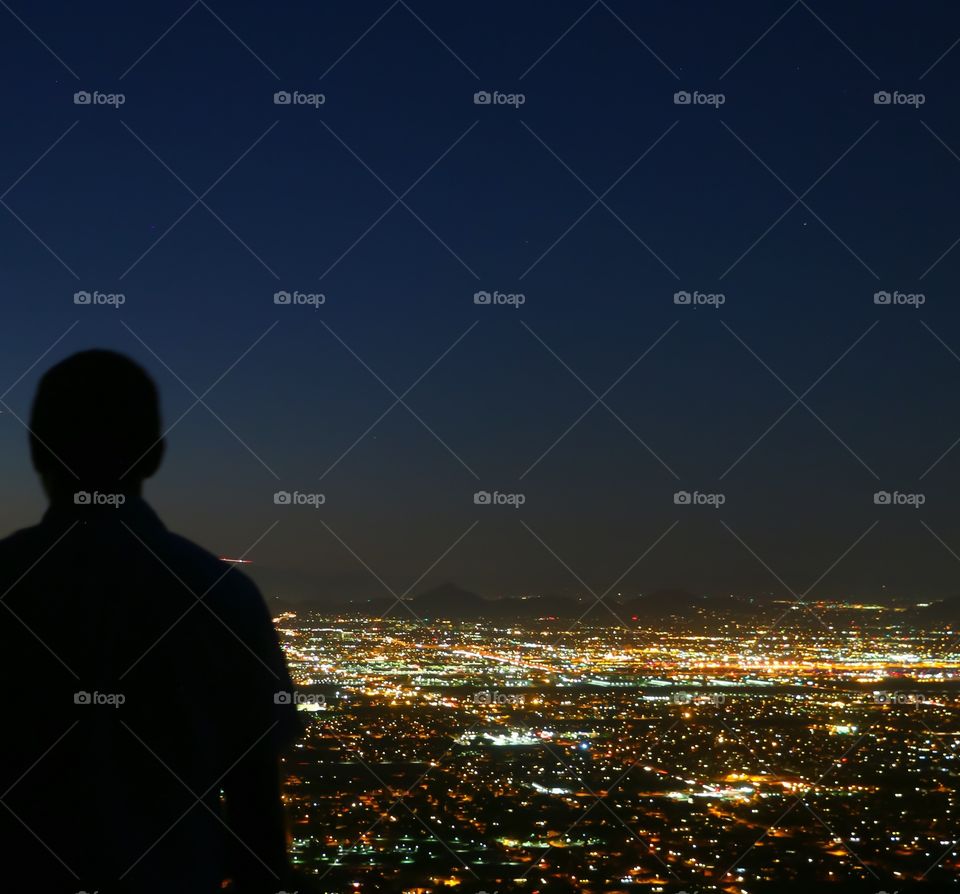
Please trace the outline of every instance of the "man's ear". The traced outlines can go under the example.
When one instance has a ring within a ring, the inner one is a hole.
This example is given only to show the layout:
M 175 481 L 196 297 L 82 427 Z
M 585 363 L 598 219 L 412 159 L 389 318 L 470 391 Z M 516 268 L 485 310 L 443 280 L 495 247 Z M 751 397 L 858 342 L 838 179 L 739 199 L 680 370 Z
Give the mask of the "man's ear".
M 162 438 L 157 441 L 137 464 L 137 470 L 140 476 L 144 480 L 154 475 L 160 466 L 164 457 L 166 445 L 165 440 Z

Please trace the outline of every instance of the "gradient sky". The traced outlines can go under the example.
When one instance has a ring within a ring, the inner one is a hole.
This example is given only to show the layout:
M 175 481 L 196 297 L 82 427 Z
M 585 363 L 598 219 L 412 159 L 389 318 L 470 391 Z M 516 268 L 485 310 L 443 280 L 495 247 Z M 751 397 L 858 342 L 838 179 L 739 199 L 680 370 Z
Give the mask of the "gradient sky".
M 958 115 L 960 12 L 953 3 L 622 3 L 385 3 L 24 5 L 0 7 L 0 81 L 7 126 L 0 157 L 1 396 L 2 529 L 32 524 L 44 509 L 22 426 L 41 370 L 75 350 L 99 345 L 130 353 L 157 377 L 170 434 L 167 463 L 146 493 L 169 525 L 219 553 L 248 553 L 268 595 L 330 599 L 387 594 L 452 580 L 486 595 L 605 592 L 632 594 L 675 585 L 697 592 L 863 597 L 886 591 L 925 598 L 955 594 L 960 550 L 960 447 L 942 456 L 960 436 L 960 248 Z M 724 493 L 723 508 L 675 506 L 675 490 Z M 677 289 L 725 294 L 721 309 L 674 305 Z M 922 509 L 874 505 L 876 490 L 924 493 Z M 324 508 L 274 506 L 279 489 L 326 495 Z M 479 489 L 525 495 L 522 509 L 473 505 Z M 325 294 L 323 308 L 275 306 L 276 290 Z M 124 293 L 122 308 L 74 305 L 76 290 Z M 523 307 L 474 305 L 476 290 L 524 293 Z M 925 294 L 923 307 L 874 305 L 876 290 Z M 274 105 L 276 90 L 325 94 L 322 107 Z M 675 105 L 676 90 L 725 94 L 722 107 Z M 525 94 L 522 107 L 474 105 L 478 90 Z M 74 105 L 77 90 L 124 94 L 122 107 Z M 874 104 L 878 90 L 924 95 L 923 106 Z

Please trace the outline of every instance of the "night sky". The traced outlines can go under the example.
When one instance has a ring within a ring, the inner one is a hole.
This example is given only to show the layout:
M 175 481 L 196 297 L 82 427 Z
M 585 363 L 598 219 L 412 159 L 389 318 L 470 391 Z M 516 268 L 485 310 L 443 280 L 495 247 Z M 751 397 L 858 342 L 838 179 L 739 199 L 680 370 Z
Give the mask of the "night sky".
M 956 594 L 960 557 L 960 336 L 960 117 L 960 12 L 954 3 L 788 2 L 324 3 L 22 3 L 0 4 L 0 80 L 6 127 L 0 155 L 0 398 L 1 528 L 31 525 L 45 508 L 22 427 L 41 371 L 76 350 L 101 345 L 131 354 L 157 378 L 169 432 L 167 462 L 145 492 L 169 526 L 223 555 L 247 554 L 268 595 L 336 600 L 421 590 L 448 580 L 491 597 L 536 593 L 639 593 L 670 586 L 701 592 L 864 598 L 883 592 L 927 598 Z M 278 490 L 325 495 L 323 507 L 274 505 Z M 875 491 L 924 495 L 922 507 L 875 505 Z M 679 490 L 725 496 L 722 507 L 675 505 Z M 478 490 L 525 496 L 522 507 L 473 504 Z M 124 295 L 121 307 L 74 304 L 76 291 Z M 723 294 L 723 306 L 675 304 L 676 291 Z M 323 105 L 275 105 L 276 91 L 323 94 Z M 274 304 L 276 291 L 324 295 L 323 306 Z M 524 304 L 475 305 L 476 291 L 523 294 Z M 74 104 L 76 91 L 123 94 L 124 104 Z M 923 294 L 924 304 L 875 304 L 876 291 Z M 475 104 L 477 91 L 523 94 L 523 104 Z M 723 104 L 675 104 L 677 91 L 723 96 Z M 875 104 L 878 90 L 909 101 Z

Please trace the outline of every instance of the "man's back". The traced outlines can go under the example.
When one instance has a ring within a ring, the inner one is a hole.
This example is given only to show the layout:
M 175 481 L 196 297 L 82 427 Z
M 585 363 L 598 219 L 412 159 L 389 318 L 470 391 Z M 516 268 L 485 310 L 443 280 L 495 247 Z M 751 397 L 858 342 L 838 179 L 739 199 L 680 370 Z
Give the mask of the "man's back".
M 0 685 L 11 723 L 3 736 L 0 788 L 5 809 L 0 830 L 10 872 L 45 892 L 69 891 L 210 892 L 239 867 L 250 877 L 279 875 L 278 842 L 249 841 L 248 826 L 222 813 L 221 789 L 242 791 L 248 765 L 271 761 L 296 730 L 295 711 L 273 697 L 292 688 L 264 602 L 249 579 L 183 538 L 170 534 L 142 499 L 127 496 L 122 506 L 54 504 L 41 524 L 0 541 Z

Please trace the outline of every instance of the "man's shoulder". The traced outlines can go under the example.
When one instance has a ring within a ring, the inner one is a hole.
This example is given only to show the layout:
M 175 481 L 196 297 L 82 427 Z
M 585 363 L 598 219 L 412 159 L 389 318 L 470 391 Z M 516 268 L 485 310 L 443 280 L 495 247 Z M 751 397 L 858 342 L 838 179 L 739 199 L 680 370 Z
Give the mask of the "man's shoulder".
M 259 589 L 251 578 L 234 565 L 230 564 L 198 544 L 181 535 L 168 531 L 164 531 L 168 553 L 183 570 L 196 580 L 202 581 L 209 590 L 208 598 L 212 597 L 218 601 L 224 601 L 235 608 L 254 609 L 263 602 Z
M 50 539 L 49 534 L 40 523 L 31 526 L 20 528 L 0 539 L 0 565 L 8 568 L 26 560 L 34 561 L 34 553 L 47 547 Z

